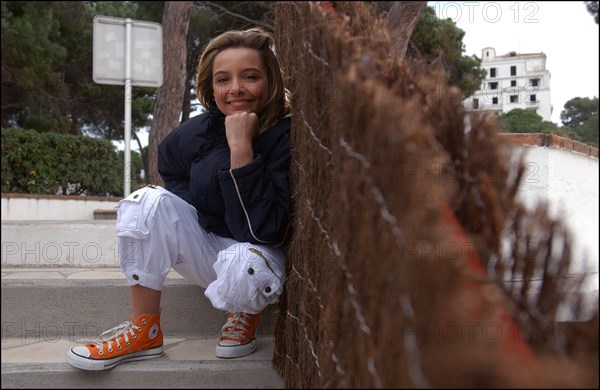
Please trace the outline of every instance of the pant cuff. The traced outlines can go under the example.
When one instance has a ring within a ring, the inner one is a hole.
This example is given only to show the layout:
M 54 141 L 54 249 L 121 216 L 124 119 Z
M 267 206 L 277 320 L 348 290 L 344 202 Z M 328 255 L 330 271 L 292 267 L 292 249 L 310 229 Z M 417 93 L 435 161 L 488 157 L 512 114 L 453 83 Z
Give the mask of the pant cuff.
M 161 291 L 165 281 L 165 277 L 158 276 L 149 274 L 144 272 L 139 272 L 135 271 L 125 273 L 127 281 L 130 286 L 136 285 L 140 285 L 144 287 L 150 288 L 154 290 Z

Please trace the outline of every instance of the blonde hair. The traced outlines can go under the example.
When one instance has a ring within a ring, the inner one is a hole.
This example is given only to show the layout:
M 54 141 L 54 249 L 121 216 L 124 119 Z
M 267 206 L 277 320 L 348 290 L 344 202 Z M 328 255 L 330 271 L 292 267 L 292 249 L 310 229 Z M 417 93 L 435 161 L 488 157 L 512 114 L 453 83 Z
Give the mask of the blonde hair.
M 259 116 L 258 129 L 260 133 L 272 126 L 282 117 L 290 113 L 290 106 L 289 91 L 285 89 L 283 71 L 277 58 L 271 48 L 273 44 L 273 38 L 271 34 L 259 28 L 252 28 L 244 31 L 234 30 L 228 31 L 212 39 L 205 48 L 198 64 L 196 79 L 196 94 L 201 104 L 207 109 L 216 104 L 213 97 L 214 95 L 212 74 L 215 57 L 223 50 L 231 48 L 249 48 L 257 51 L 265 68 L 268 82 L 268 98 L 265 108 Z

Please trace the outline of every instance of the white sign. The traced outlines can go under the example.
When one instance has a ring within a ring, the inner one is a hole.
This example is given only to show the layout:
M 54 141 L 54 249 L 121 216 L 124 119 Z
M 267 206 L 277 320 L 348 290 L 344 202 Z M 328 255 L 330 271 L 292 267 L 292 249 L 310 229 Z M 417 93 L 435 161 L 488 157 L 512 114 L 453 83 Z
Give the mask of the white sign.
M 93 80 L 98 84 L 125 85 L 124 126 L 124 140 L 125 144 L 124 157 L 124 197 L 129 196 L 131 183 L 131 164 L 130 153 L 132 89 L 133 85 L 145 87 L 160 87 L 163 83 L 162 26 L 157 23 L 132 20 L 115 17 L 95 16 L 93 24 Z
M 129 74 L 131 83 L 135 86 L 152 87 L 160 87 L 163 83 L 163 48 L 162 27 L 159 23 L 134 20 L 116 17 L 102 16 L 95 16 L 93 24 L 93 80 L 100 84 L 124 85 L 128 75 L 127 62 L 127 47 L 130 46 L 130 65 Z M 127 23 L 131 26 L 130 43 L 127 42 Z

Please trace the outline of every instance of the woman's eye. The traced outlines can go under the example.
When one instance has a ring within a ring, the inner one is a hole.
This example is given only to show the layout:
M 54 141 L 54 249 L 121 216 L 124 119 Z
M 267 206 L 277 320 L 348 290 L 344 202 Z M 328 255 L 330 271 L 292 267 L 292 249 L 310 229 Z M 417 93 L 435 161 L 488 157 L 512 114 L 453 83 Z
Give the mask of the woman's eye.
M 247 78 L 246 79 L 252 80 L 256 80 L 258 78 L 254 75 L 249 75 L 245 77 Z
M 219 78 L 221 79 L 217 79 L 217 83 L 222 83 L 227 81 L 227 79 L 223 78 Z

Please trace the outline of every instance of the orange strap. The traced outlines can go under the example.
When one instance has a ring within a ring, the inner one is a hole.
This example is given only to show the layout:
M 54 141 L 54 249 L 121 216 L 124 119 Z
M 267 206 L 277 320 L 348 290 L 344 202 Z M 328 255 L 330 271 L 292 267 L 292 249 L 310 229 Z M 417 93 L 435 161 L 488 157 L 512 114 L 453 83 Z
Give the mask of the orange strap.
M 515 335 L 520 329 L 515 323 L 506 307 L 504 306 L 498 318 L 495 319 L 503 334 L 502 340 L 506 342 L 502 345 L 507 353 L 506 358 L 516 364 L 529 362 L 533 363 L 534 359 L 534 355 L 530 346 L 521 338 L 519 334 Z M 446 204 L 443 208 L 441 224 L 451 229 L 453 235 L 458 242 L 468 242 L 467 236 L 450 206 Z M 467 266 L 468 270 L 483 277 L 487 277 L 487 272 L 474 250 L 470 250 Z M 344 23 L 342 19 L 333 7 L 333 2 L 329 1 L 323 1 L 318 3 L 320 10 L 331 20 L 340 24 Z M 465 284 L 464 288 L 474 292 L 474 296 L 481 297 L 481 293 L 477 290 L 482 284 L 470 281 Z M 514 359 L 519 357 L 522 359 Z
M 507 308 L 503 306 L 499 317 L 495 319 L 496 323 L 500 328 L 502 332 L 502 340 L 506 342 L 502 345 L 517 355 L 528 360 L 533 359 L 533 353 L 530 346 L 523 339 L 518 333 L 515 335 L 519 328 L 513 320 Z M 468 242 L 468 239 L 460 223 L 451 208 L 447 204 L 443 207 L 442 214 L 442 224 L 450 228 L 457 242 Z M 470 250 L 467 264 L 468 270 L 479 276 L 486 277 L 487 273 L 477 254 L 474 250 Z M 464 288 L 475 292 L 473 296 L 480 296 L 479 291 L 475 291 L 482 285 L 474 281 L 470 281 L 465 284 Z
M 331 1 L 323 1 L 319 2 L 319 7 L 321 11 L 325 14 L 331 19 L 339 24 L 340 24 L 344 23 L 342 19 L 334 8 L 333 6 L 333 2 Z

